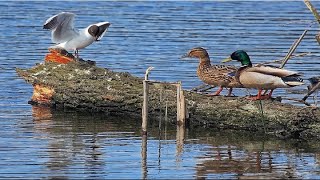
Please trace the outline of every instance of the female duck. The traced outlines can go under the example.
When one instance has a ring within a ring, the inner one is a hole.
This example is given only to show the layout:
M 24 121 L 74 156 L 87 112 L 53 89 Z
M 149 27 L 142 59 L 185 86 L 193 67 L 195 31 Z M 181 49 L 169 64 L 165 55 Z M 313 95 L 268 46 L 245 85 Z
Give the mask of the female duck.
M 296 86 L 303 85 L 303 81 L 299 76 L 298 72 L 291 71 L 274 67 L 268 66 L 253 66 L 247 53 L 243 50 L 239 50 L 232 53 L 230 57 L 221 62 L 227 62 L 233 60 L 241 61 L 240 62 L 242 66 L 237 70 L 236 77 L 237 81 L 241 83 L 244 87 L 249 88 L 254 88 L 259 90 L 257 96 L 248 99 L 256 100 L 263 99 L 267 99 L 271 98 L 272 93 L 274 89 L 279 88 L 288 88 Z M 261 96 L 262 90 L 271 90 L 267 96 Z
M 215 86 L 219 86 L 219 89 L 212 95 L 219 95 L 223 88 L 224 87 L 230 88 L 228 94 L 228 96 L 230 96 L 233 88 L 236 87 L 242 87 L 242 85 L 236 81 L 235 77 L 234 75 L 237 69 L 235 66 L 217 65 L 211 65 L 209 56 L 207 52 L 204 48 L 198 47 L 192 49 L 185 55 L 183 57 L 199 58 L 199 64 L 197 70 L 197 74 L 200 79 L 201 80 L 207 84 Z

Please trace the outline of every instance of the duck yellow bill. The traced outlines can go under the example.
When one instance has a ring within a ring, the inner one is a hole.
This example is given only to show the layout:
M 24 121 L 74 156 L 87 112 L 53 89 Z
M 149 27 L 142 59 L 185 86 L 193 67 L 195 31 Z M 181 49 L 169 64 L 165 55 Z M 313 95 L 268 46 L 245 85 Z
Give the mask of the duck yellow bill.
M 223 63 L 227 62 L 232 61 L 232 58 L 230 57 L 227 58 L 221 61 Z

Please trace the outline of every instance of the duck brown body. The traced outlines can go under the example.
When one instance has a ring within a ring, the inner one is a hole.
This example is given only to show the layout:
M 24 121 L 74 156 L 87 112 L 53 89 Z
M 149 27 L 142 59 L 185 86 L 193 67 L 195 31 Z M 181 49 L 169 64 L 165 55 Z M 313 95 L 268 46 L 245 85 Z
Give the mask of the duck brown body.
M 197 70 L 197 74 L 198 78 L 207 84 L 215 86 L 219 86 L 231 88 L 238 87 L 243 87 L 240 83 L 236 81 L 235 76 L 230 76 L 229 74 L 234 72 L 238 69 L 234 66 L 215 65 L 211 66 L 210 60 L 208 61 L 203 61 L 199 63 Z
M 213 95 L 219 95 L 223 88 L 224 87 L 230 88 L 228 95 L 230 96 L 231 94 L 232 88 L 238 87 L 237 88 L 243 87 L 235 78 L 235 73 L 238 69 L 234 66 L 228 65 L 211 65 L 210 58 L 207 52 L 204 48 L 198 47 L 190 50 L 185 56 L 186 57 L 192 57 L 199 58 L 199 64 L 197 70 L 197 74 L 200 80 L 207 84 L 220 87 L 219 90 Z

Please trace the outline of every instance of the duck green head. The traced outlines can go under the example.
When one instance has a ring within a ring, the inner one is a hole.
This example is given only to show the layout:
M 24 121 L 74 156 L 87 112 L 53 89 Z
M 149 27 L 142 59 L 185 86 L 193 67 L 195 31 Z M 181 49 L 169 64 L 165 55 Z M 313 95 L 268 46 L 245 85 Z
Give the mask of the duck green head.
M 249 56 L 245 51 L 241 50 L 238 50 L 234 52 L 230 55 L 230 57 L 222 61 L 223 62 L 227 62 L 232 60 L 236 60 L 242 63 L 240 64 L 243 66 L 252 66 L 252 64 L 250 60 Z

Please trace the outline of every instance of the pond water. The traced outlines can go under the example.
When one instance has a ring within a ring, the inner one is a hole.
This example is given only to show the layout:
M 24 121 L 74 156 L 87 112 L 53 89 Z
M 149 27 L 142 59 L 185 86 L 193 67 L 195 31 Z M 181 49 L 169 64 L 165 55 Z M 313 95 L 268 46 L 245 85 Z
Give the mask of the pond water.
M 64 112 L 43 108 L 33 107 L 27 104 L 32 94 L 32 87 L 16 75 L 15 68 L 27 68 L 42 62 L 48 47 L 52 45 L 49 32 L 41 28 L 47 18 L 62 11 L 68 11 L 76 14 L 75 26 L 80 28 L 99 21 L 108 21 L 112 23 L 108 32 L 102 40 L 80 51 L 80 56 L 85 59 L 95 60 L 98 65 L 118 71 L 126 71 L 141 77 L 148 66 L 155 66 L 149 78 L 164 81 L 177 81 L 181 80 L 185 89 L 190 89 L 201 84 L 196 75 L 197 60 L 181 60 L 180 57 L 193 47 L 201 46 L 207 49 L 213 62 L 217 63 L 237 49 L 246 49 L 254 63 L 276 60 L 283 58 L 294 41 L 308 28 L 308 33 L 297 49 L 295 53 L 311 52 L 306 56 L 290 59 L 285 68 L 304 73 L 304 79 L 319 75 L 319 46 L 314 37 L 318 32 L 318 25 L 314 23 L 314 18 L 302 1 L 273 1 L 257 2 L 219 1 L 201 2 L 197 1 L 131 2 L 113 2 L 109 1 L 93 2 L 54 2 L 0 1 L 0 32 L 0 85 L 2 89 L 0 93 L 0 178 L 46 178 L 94 179 L 115 178 L 213 178 L 320 178 L 319 157 L 320 150 L 316 142 L 283 141 L 237 132 L 221 132 L 208 129 L 186 129 L 184 142 L 180 141 L 177 129 L 167 124 L 159 132 L 157 123 L 150 124 L 146 155 L 144 153 L 143 140 L 140 135 L 140 119 L 128 117 L 124 118 L 109 117 L 101 114 L 83 114 L 72 112 Z M 274 92 L 274 96 L 285 96 L 293 98 L 301 98 L 302 94 L 292 94 L 280 89 Z M 245 95 L 244 90 L 235 90 L 235 95 Z M 314 0 L 313 5 L 320 8 L 320 2 Z M 307 86 L 301 86 L 295 90 L 303 90 Z

